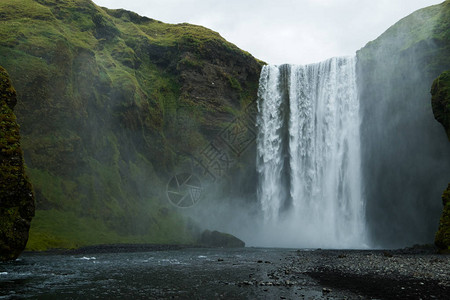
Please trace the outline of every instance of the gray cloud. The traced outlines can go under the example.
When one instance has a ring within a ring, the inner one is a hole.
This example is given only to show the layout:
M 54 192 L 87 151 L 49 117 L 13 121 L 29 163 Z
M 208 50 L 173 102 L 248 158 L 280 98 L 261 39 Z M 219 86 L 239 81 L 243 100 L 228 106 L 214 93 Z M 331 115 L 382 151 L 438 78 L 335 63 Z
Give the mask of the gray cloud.
M 443 2 L 440 0 L 326 0 L 230 0 L 224 1 L 196 0 L 93 0 L 96 4 L 110 8 L 122 8 L 136 12 L 142 15 L 168 23 L 180 23 L 185 22 L 205 26 L 218 32 L 229 41 L 258 58 L 272 64 L 291 63 L 302 64 L 320 61 L 335 56 L 350 55 L 370 41 L 377 37 L 397 21 L 418 9 Z

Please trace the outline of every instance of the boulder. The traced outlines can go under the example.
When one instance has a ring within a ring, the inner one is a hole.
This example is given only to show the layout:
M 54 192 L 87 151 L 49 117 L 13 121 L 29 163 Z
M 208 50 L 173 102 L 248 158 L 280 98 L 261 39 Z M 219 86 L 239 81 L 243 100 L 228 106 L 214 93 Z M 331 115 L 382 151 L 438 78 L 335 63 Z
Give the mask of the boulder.
M 245 247 L 245 242 L 234 236 L 230 234 L 214 231 L 205 230 L 201 235 L 197 243 L 202 246 L 211 247 L 232 248 L 236 248 Z

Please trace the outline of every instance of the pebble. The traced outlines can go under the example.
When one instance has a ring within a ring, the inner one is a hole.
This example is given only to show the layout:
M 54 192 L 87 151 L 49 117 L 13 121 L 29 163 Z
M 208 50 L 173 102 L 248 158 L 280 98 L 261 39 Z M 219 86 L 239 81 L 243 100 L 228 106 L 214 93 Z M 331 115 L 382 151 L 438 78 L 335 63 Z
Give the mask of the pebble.
M 414 286 L 402 282 L 396 288 L 400 295 L 408 295 L 413 294 L 419 297 L 418 290 L 429 292 L 430 281 L 438 282 L 438 285 L 448 289 L 450 285 L 450 256 L 445 256 L 432 253 L 403 253 L 399 250 L 323 250 L 319 251 L 296 251 L 294 256 L 289 256 L 281 262 L 274 260 L 273 264 L 266 260 L 256 260 L 259 264 L 263 263 L 272 264 L 267 266 L 258 266 L 249 276 L 249 280 L 241 282 L 238 286 L 260 286 L 262 291 L 271 293 L 283 287 L 284 291 L 290 290 L 299 297 L 302 289 L 306 291 L 311 289 L 311 282 L 301 274 L 313 272 L 339 272 L 343 274 L 376 276 L 384 278 L 391 278 L 395 280 L 408 279 L 416 279 Z M 316 285 L 316 291 L 322 294 L 320 299 L 325 299 L 339 297 L 341 291 L 337 290 L 333 294 L 330 288 Z M 426 294 L 431 298 L 436 295 Z

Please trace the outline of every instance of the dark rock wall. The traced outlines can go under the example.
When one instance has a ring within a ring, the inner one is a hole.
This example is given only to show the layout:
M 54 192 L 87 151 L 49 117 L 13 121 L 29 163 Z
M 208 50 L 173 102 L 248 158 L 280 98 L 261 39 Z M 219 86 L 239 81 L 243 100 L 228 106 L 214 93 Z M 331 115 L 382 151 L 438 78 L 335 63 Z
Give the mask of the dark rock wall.
M 434 80 L 431 90 L 432 98 L 432 106 L 434 115 L 437 121 L 441 123 L 446 131 L 449 140 L 450 142 L 450 71 L 446 71 Z M 442 196 L 443 211 L 440 220 L 438 230 L 435 237 L 435 243 L 440 249 L 448 251 L 450 250 L 450 182 L 447 188 L 443 193 Z
M 450 0 L 441 4 L 422 9 L 403 19 L 389 29 L 377 39 L 357 52 L 357 75 L 362 117 L 361 131 L 362 137 L 362 156 L 364 175 L 364 191 L 367 203 L 366 212 L 371 237 L 374 246 L 400 247 L 417 243 L 431 243 L 434 235 L 441 210 L 440 195 L 450 176 L 450 146 L 444 133 L 435 121 L 429 102 L 429 88 L 434 79 L 442 72 L 450 68 Z
M 34 215 L 34 199 L 32 187 L 25 173 L 25 169 L 20 141 L 19 127 L 13 110 L 17 103 L 16 92 L 12 86 L 7 71 L 0 66 L 0 260 L 16 259 L 25 248 L 27 242 L 31 219 Z
M 211 247 L 232 248 L 236 248 L 245 247 L 245 243 L 238 238 L 230 234 L 214 231 L 205 230 L 201 235 L 198 241 L 198 244 L 207 247 Z
M 447 188 L 442 195 L 442 199 L 443 209 L 439 224 L 439 227 L 435 237 L 435 244 L 441 249 L 447 252 L 450 252 L 450 183 Z
M 450 71 L 446 71 L 439 75 L 433 82 L 432 89 L 431 87 L 432 101 L 431 99 L 433 113 L 436 120 L 442 124 L 447 134 L 449 141 L 450 139 Z

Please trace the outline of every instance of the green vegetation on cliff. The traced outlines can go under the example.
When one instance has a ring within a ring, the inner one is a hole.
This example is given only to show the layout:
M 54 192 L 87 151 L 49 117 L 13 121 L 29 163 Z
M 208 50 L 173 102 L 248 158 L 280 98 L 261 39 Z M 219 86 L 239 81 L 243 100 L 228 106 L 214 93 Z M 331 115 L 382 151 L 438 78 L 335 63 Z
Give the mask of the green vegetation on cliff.
M 99 7 L 88 0 L 1 0 L 0 5 L 0 63 L 8 69 L 17 89 L 19 101 L 16 113 L 22 128 L 24 154 L 30 177 L 35 189 L 37 210 L 32 226 L 28 248 L 36 250 L 58 247 L 73 247 L 92 244 L 127 242 L 189 243 L 194 240 L 186 223 L 168 203 L 164 195 L 165 185 L 184 158 L 182 154 L 193 153 L 208 142 L 250 103 L 255 100 L 261 63 L 214 32 L 203 27 L 186 24 L 170 25 L 123 10 L 111 10 Z
M 440 249 L 450 253 L 450 183 L 447 188 L 442 195 L 443 211 L 440 219 L 439 226 L 438 230 L 435 237 L 435 243 Z
M 377 39 L 368 43 L 362 49 L 357 52 L 358 59 L 364 62 L 374 62 L 388 60 L 399 59 L 400 67 L 404 68 L 403 63 L 408 63 L 413 66 L 419 64 L 423 67 L 422 72 L 425 77 L 434 76 L 433 79 L 444 70 L 446 66 L 450 65 L 450 58 L 447 53 L 450 53 L 450 1 L 448 0 L 441 4 L 428 7 L 421 9 L 402 19 L 387 30 Z M 380 69 L 381 72 L 387 69 Z M 388 80 L 387 75 L 384 80 Z
M 446 71 L 434 80 L 431 90 L 432 98 L 432 106 L 434 115 L 437 121 L 443 125 L 446 131 L 449 140 L 450 142 L 450 71 Z M 448 189 L 443 192 L 442 197 L 443 211 L 440 220 L 438 230 L 435 237 L 435 244 L 441 249 L 445 251 L 450 251 L 450 182 L 447 188 Z
M 366 203 L 366 214 L 372 240 L 377 244 L 398 247 L 416 243 L 430 243 L 436 231 L 436 224 L 442 209 L 439 199 L 450 175 L 450 146 L 440 127 L 434 119 L 429 99 L 429 91 L 433 80 L 443 72 L 450 69 L 450 0 L 440 4 L 421 9 L 404 18 L 392 26 L 377 39 L 369 43 L 357 52 L 357 80 L 362 121 L 361 136 L 364 188 Z
M 20 138 L 19 129 L 13 109 L 17 103 L 16 92 L 12 86 L 7 71 L 0 66 L 0 225 L 0 260 L 16 259 L 24 249 L 27 242 L 31 219 L 34 215 L 34 199 L 31 185 L 25 173 L 25 168 L 23 160 L 23 155 L 20 144 Z
M 443 125 L 449 139 L 450 141 L 450 71 L 446 71 L 434 80 L 431 90 L 432 98 L 432 107 L 435 119 Z

